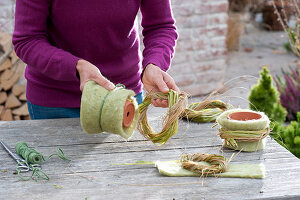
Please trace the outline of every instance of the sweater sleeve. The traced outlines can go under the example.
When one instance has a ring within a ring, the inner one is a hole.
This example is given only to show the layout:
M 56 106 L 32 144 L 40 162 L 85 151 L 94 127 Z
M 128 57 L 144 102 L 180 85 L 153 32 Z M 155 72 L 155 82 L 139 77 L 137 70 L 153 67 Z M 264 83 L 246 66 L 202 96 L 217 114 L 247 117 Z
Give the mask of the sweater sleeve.
M 142 25 L 143 29 L 142 33 L 144 37 L 143 41 L 145 48 L 143 52 L 143 60 L 142 64 L 144 68 L 151 63 L 156 65 L 162 69 L 163 71 L 167 71 L 169 69 L 170 63 L 174 53 L 175 42 L 178 36 L 176 31 L 175 22 L 173 17 L 169 0 L 142 0 L 141 6 L 142 20 Z
M 28 66 L 33 68 L 40 73 L 56 80 L 72 80 L 77 79 L 76 74 L 76 66 L 79 58 L 69 53 L 50 44 L 47 37 L 47 21 L 50 13 L 50 0 L 16 0 L 15 21 L 15 29 L 13 35 L 13 42 L 16 53 Z

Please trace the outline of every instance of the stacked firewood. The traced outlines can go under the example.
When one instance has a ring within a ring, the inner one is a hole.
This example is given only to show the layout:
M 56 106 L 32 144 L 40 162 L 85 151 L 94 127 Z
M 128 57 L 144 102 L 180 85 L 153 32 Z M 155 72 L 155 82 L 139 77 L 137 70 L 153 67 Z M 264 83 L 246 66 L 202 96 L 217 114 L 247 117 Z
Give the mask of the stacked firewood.
M 24 81 L 22 82 L 24 75 L 25 64 L 17 57 L 13 49 L 11 42 L 11 35 L 0 32 L 0 120 L 4 121 L 21 120 L 25 120 L 30 119 L 26 101 L 25 85 Z

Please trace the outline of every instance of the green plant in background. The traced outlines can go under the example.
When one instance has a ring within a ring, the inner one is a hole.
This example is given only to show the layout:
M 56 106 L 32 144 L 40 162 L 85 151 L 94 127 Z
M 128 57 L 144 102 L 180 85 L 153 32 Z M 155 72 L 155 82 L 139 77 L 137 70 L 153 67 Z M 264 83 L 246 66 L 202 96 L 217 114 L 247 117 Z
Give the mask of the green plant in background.
M 285 47 L 287 50 L 291 50 L 296 56 L 300 57 L 300 9 L 296 1 L 292 2 L 290 2 L 292 7 L 294 8 L 294 13 L 296 20 L 296 22 L 295 27 L 290 27 L 287 22 L 288 22 L 286 12 L 288 8 L 283 5 L 283 1 L 281 1 L 281 5 L 284 14 L 282 16 L 280 13 L 277 6 L 276 6 L 274 1 L 272 1 L 275 12 L 277 15 L 279 23 L 280 22 L 286 33 L 289 41 L 289 46 L 285 45 Z
M 280 97 L 281 105 L 286 108 L 287 112 L 288 112 L 287 117 L 287 121 L 297 120 L 297 114 L 300 110 L 300 77 L 299 73 L 296 69 L 290 68 L 290 72 L 284 72 L 286 71 L 282 70 L 283 76 L 276 76 L 275 81 L 278 89 L 280 93 Z
M 300 112 L 298 112 L 297 115 L 297 121 L 292 121 L 289 126 L 285 126 L 279 123 L 275 123 L 274 127 L 273 128 L 271 136 L 280 144 L 287 149 L 292 153 L 299 158 L 300 158 Z
M 265 65 L 260 73 L 260 78 L 258 81 L 258 83 L 251 88 L 250 94 L 248 98 L 250 102 L 249 106 L 251 110 L 260 111 L 264 112 L 270 119 L 271 121 L 275 121 L 281 123 L 285 121 L 287 113 L 286 109 L 281 106 L 279 97 L 279 93 L 276 88 L 273 82 L 272 76 L 269 74 L 269 70 Z
M 295 30 L 291 28 L 286 28 L 285 30 L 288 35 L 290 45 L 291 49 L 294 53 L 296 55 L 299 57 L 300 57 L 300 19 L 298 19 L 297 24 Z

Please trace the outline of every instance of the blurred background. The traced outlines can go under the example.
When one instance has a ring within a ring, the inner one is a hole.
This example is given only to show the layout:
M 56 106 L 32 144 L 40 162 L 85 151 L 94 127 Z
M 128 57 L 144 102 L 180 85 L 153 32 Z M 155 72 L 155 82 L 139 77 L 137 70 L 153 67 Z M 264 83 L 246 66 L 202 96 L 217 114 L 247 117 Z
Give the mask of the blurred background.
M 231 98 L 232 103 L 241 107 L 248 106 L 247 96 L 252 85 L 256 82 L 263 65 L 267 65 L 273 76 L 281 74 L 281 69 L 287 69 L 292 66 L 299 69 L 300 61 L 299 56 L 300 52 L 297 48 L 297 42 L 299 38 L 299 11 L 295 5 L 300 5 L 300 0 L 198 0 L 172 0 L 173 13 L 175 17 L 179 35 L 174 59 L 169 72 L 174 78 L 180 88 L 198 100 L 197 96 L 206 95 L 215 90 L 232 97 L 237 96 L 242 98 Z M 29 119 L 29 115 L 27 110 L 25 89 L 26 81 L 23 76 L 25 65 L 14 53 L 11 43 L 11 36 L 14 25 L 14 10 L 15 0 L 0 0 L 0 120 L 8 121 Z M 243 90 L 237 89 L 241 86 Z

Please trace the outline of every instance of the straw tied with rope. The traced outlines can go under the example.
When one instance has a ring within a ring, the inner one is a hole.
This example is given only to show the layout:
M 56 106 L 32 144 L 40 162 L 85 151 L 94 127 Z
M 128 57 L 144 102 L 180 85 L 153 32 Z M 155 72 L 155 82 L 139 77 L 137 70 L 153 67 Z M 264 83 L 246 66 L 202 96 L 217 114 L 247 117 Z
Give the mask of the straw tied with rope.
M 223 102 L 219 100 L 210 100 L 210 97 L 215 93 L 213 93 L 205 100 L 199 103 L 195 103 L 188 105 L 188 98 L 186 93 L 182 92 L 180 94 L 173 90 L 169 90 L 169 93 L 153 92 L 147 93 L 147 94 L 142 104 L 139 105 L 139 112 L 138 129 L 142 135 L 146 138 L 150 140 L 154 143 L 159 143 L 162 145 L 164 145 L 168 139 L 178 132 L 178 118 L 185 118 L 191 121 L 198 122 L 209 122 L 213 121 L 223 112 L 228 109 L 232 107 L 232 106 Z M 151 103 L 151 99 L 155 99 L 168 100 L 169 105 L 169 109 L 163 120 L 163 127 L 161 132 L 157 133 L 156 134 L 152 127 L 149 124 L 147 118 L 147 112 L 148 108 Z

